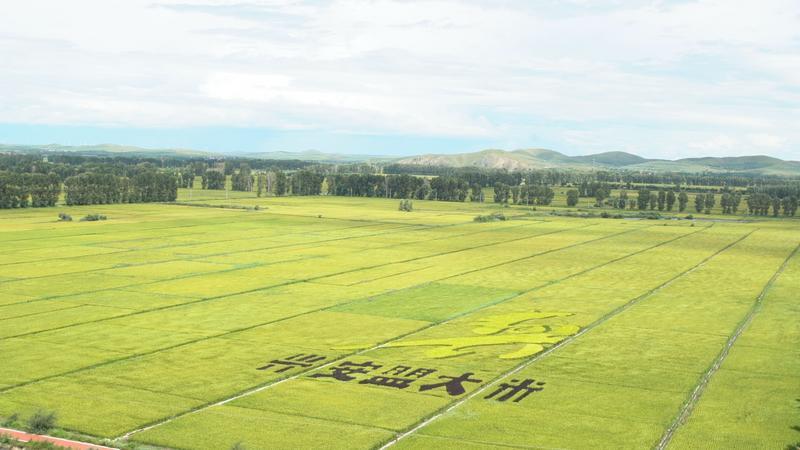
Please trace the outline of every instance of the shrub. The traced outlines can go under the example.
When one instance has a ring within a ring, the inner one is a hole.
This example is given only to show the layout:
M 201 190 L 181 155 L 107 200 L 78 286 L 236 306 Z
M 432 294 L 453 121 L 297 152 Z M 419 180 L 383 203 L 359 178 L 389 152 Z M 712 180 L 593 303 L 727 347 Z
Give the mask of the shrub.
M 59 221 L 72 221 L 72 216 L 68 214 L 64 213 L 59 213 L 58 218 L 59 216 Z
M 55 426 L 57 418 L 55 412 L 48 412 L 41 410 L 39 410 L 30 417 L 28 421 L 28 429 L 32 432 L 38 434 L 44 433 L 51 429 Z
M 507 220 L 506 216 L 501 213 L 494 213 L 487 215 L 480 215 L 475 217 L 473 221 L 480 222 L 484 222 L 503 221 Z
M 694 218 L 692 214 L 690 214 L 686 216 L 685 219 L 689 220 L 693 220 Z
M 98 214 L 90 214 L 80 219 L 80 221 L 102 221 L 107 219 L 108 218 L 104 215 Z
M 16 413 L 14 413 L 9 416 L 2 422 L 2 426 L 5 427 L 14 427 L 18 420 L 19 420 L 19 415 Z
M 243 444 L 242 442 L 236 442 L 231 448 L 231 450 L 246 450 L 246 448 Z
M 401 211 L 410 212 L 413 210 L 413 204 L 411 200 L 407 199 L 402 199 L 404 200 L 400 200 L 399 206 L 399 210 Z

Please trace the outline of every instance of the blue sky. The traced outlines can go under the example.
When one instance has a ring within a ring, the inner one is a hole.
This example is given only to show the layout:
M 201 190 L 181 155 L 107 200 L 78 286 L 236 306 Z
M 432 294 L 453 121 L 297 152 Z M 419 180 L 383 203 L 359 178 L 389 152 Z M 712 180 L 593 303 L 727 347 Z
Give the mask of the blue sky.
M 800 160 L 800 2 L 783 0 L 622 1 L 618 0 L 125 0 L 31 0 L 0 5 L 0 143 L 70 145 L 112 143 L 158 148 L 175 147 L 220 151 L 301 151 L 311 149 L 328 152 L 401 155 L 420 153 L 544 147 L 574 155 L 616 150 L 663 158 L 757 154 Z

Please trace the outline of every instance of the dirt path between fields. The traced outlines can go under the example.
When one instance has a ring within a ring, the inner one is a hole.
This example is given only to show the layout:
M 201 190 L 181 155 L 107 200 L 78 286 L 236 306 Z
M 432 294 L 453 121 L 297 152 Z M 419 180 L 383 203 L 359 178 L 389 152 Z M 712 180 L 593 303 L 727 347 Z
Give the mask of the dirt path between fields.
M 117 450 L 117 449 L 110 447 L 77 441 L 29 433 L 22 431 L 0 427 L 0 436 L 8 436 L 16 440 L 24 442 L 38 441 L 41 442 L 49 442 L 60 447 L 79 450 L 89 450 L 93 449 L 100 450 Z

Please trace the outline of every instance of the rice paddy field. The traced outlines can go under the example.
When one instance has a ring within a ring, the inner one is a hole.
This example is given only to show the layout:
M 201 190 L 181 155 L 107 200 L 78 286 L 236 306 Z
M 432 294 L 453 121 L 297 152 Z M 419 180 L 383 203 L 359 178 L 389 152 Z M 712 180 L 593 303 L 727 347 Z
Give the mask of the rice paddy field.
M 182 204 L 118 205 L 0 211 L 0 417 L 28 417 L 38 410 L 56 411 L 59 428 L 127 448 L 228 449 L 239 443 L 245 448 L 407 449 L 570 448 L 784 448 L 800 440 L 800 255 L 800 221 L 767 218 L 756 221 L 629 220 L 559 217 L 512 208 L 503 210 L 512 220 L 478 223 L 473 217 L 498 210 L 492 205 L 414 201 L 414 212 L 398 212 L 396 200 L 325 197 L 256 198 L 249 195 L 181 191 Z M 95 212 L 109 217 L 101 222 L 56 222 L 61 210 L 76 217 Z

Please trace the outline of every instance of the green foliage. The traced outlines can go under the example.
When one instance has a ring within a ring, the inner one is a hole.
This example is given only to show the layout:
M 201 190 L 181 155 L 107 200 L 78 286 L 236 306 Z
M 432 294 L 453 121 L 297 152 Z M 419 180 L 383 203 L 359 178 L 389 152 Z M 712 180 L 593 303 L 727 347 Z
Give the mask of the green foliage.
M 36 173 L 18 173 L 0 172 L 0 209 L 34 207 L 43 207 L 54 206 L 58 199 L 61 189 L 61 184 L 58 175 L 52 173 L 48 174 Z
M 291 191 L 292 195 L 299 195 L 303 196 L 314 195 L 320 195 L 324 176 L 318 173 L 306 170 L 302 170 L 293 174 L 290 179 Z
M 209 169 L 205 171 L 202 177 L 202 189 L 223 190 L 225 189 L 226 177 L 225 173 L 217 170 Z
M 679 212 L 683 212 L 685 211 L 688 204 L 688 194 L 685 192 L 680 192 L 678 196 L 679 208 Z
M 14 412 L 4 419 L 0 424 L 4 427 L 14 427 L 18 424 L 19 418 L 19 414 L 15 412 Z
M 149 170 L 139 172 L 131 178 L 111 174 L 85 173 L 67 178 L 64 183 L 65 195 L 65 201 L 67 205 L 88 205 L 99 204 L 161 202 L 174 201 L 177 197 L 178 180 L 174 174 Z
M 578 190 L 574 189 L 571 189 L 567 191 L 567 196 L 566 203 L 568 207 L 573 207 L 577 205 L 579 200 L 579 194 Z
M 400 201 L 398 210 L 406 212 L 411 212 L 413 209 L 413 202 L 409 199 L 404 199 Z
M 504 221 L 508 218 L 502 213 L 495 212 L 490 214 L 484 215 L 479 215 L 474 217 L 473 221 L 478 222 L 485 222 Z
M 100 214 L 90 214 L 83 217 L 79 220 L 82 221 L 102 221 L 107 220 L 107 216 Z
M 277 171 L 275 174 L 275 195 L 279 196 L 286 195 L 288 188 L 288 181 L 286 175 L 281 171 Z
M 253 177 L 252 172 L 249 165 L 245 163 L 242 163 L 238 171 L 231 176 L 232 186 L 232 190 L 239 191 L 249 192 L 253 190 Z
M 59 221 L 71 221 L 73 220 L 71 215 L 67 214 L 62 212 L 58 214 Z
M 56 413 L 52 411 L 38 410 L 30 416 L 27 422 L 27 429 L 33 433 L 39 434 L 43 434 L 55 427 L 57 419 Z

